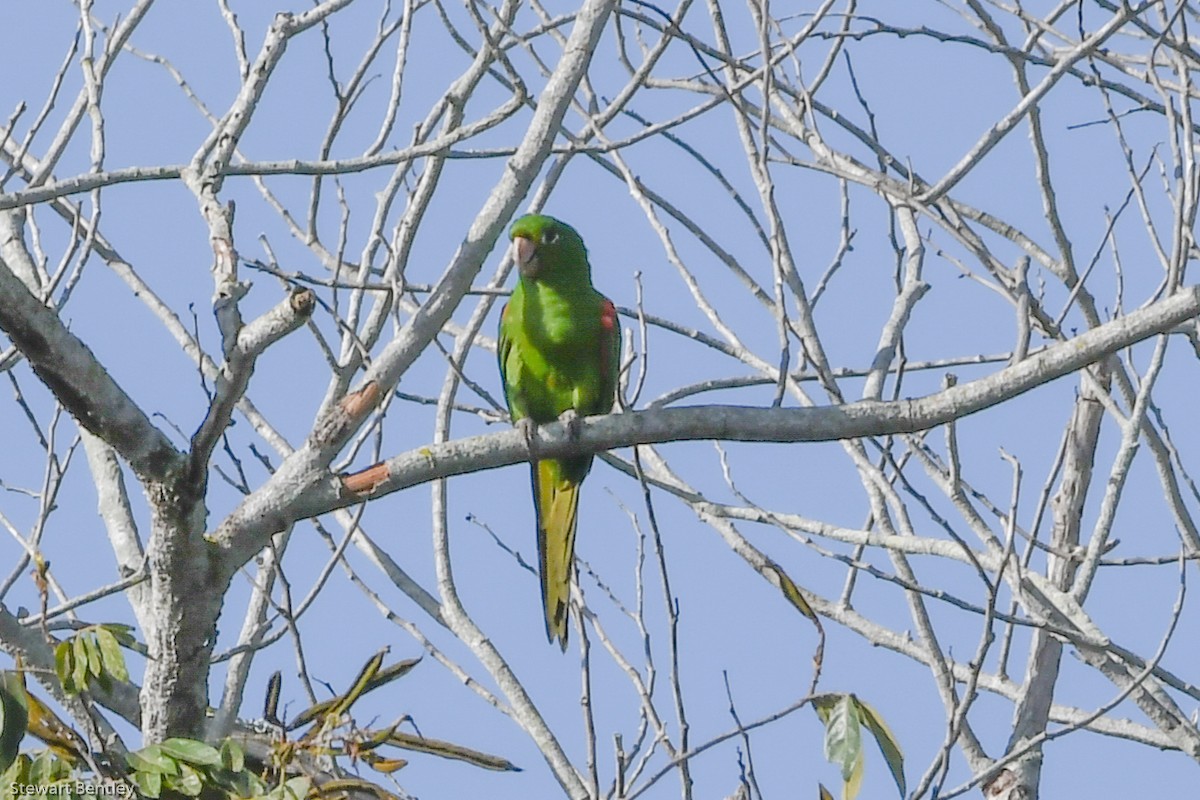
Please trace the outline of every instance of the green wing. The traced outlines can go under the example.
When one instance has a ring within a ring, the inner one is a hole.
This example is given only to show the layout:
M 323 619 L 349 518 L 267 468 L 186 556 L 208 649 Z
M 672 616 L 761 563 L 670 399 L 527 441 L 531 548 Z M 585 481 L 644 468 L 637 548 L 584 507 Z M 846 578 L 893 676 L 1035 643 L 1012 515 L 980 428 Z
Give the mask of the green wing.
M 514 422 L 525 414 L 518 413 L 518 404 L 514 402 L 515 398 L 515 386 L 510 382 L 507 370 L 509 358 L 513 348 L 514 341 L 507 322 L 507 316 L 510 306 L 506 304 L 502 310 L 499 327 L 497 353 L 506 405 Z

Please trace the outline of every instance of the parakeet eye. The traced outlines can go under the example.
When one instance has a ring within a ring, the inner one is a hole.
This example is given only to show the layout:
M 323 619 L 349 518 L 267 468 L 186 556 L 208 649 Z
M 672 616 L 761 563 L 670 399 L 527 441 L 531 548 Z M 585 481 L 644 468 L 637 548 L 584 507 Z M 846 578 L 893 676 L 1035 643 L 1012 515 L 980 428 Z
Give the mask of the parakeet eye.
M 543 241 L 548 244 L 553 244 L 557 242 L 559 238 L 559 234 L 557 230 L 551 229 L 546 232 L 543 237 Z

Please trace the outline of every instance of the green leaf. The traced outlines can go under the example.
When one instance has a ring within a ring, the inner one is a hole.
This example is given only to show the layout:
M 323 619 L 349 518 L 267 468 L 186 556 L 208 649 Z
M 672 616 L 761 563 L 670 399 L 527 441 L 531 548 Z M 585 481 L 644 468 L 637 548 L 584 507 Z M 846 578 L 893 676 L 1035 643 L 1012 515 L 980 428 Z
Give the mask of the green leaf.
M 812 700 L 812 706 L 823 724 L 828 722 L 830 710 L 838 703 L 842 695 L 834 693 L 815 695 Z
M 55 647 L 55 670 L 60 682 L 67 693 L 76 693 L 78 689 L 73 680 L 74 666 L 74 653 L 71 640 L 64 640 Z
M 94 632 L 88 632 L 80 635 L 79 639 L 83 642 L 84 647 L 87 653 L 88 669 L 92 676 L 99 678 L 103 671 L 103 658 Z
M 245 765 L 244 751 L 238 743 L 231 739 L 226 738 L 222 743 L 220 749 L 220 762 L 223 767 L 235 773 L 243 772 Z
M 73 660 L 72 681 L 76 692 L 81 691 L 86 687 L 86 683 L 88 671 L 88 653 L 83 636 L 76 636 L 71 640 L 73 651 Z
M 28 705 L 25 688 L 18 673 L 6 670 L 0 677 L 0 771 L 7 770 L 17 758 L 20 744 L 24 737 L 28 724 Z
M 843 790 L 843 800 L 855 800 L 861 788 L 864 771 L 864 754 L 860 747 L 849 777 L 844 779 Z
M 96 627 L 112 634 L 121 646 L 127 647 L 131 647 L 136 643 L 136 639 L 132 634 L 133 626 L 121 623 L 105 623 Z
M 308 794 L 311 789 L 311 783 L 309 779 L 305 777 L 295 777 L 273 790 L 268 796 L 272 800 L 303 800 Z
M 162 792 L 163 776 L 156 772 L 143 772 L 139 771 L 133 773 L 131 778 L 137 787 L 140 794 L 150 798 L 159 798 Z
M 138 751 L 131 751 L 126 754 L 126 759 L 132 769 L 137 772 L 164 775 L 173 775 L 179 773 L 179 767 L 175 759 L 163 753 L 158 745 L 150 745 Z
M 229 783 L 229 787 L 235 792 L 237 798 L 256 798 L 266 793 L 266 786 L 259 777 L 248 771 L 241 771 L 233 776 Z
M 27 754 L 20 754 L 11 766 L 0 775 L 0 789 L 11 784 L 30 784 L 28 776 L 32 760 Z
M 32 761 L 29 771 L 29 780 L 32 785 L 46 785 L 55 779 L 54 760 L 52 754 L 48 751 L 43 751 Z
M 859 715 L 864 723 L 875 739 L 888 766 L 902 798 L 907 794 L 905 778 L 903 768 L 903 756 L 895 736 L 890 730 L 879 713 L 866 703 L 855 697 L 854 701 L 858 708 Z
M 202 775 L 194 768 L 186 764 L 180 764 L 181 771 L 178 776 L 164 776 L 164 785 L 189 797 L 198 797 L 204 789 L 204 783 Z
M 117 639 L 113 633 L 104 627 L 101 627 L 95 632 L 103 666 L 103 673 L 118 681 L 125 682 L 129 681 L 129 676 L 124 657 Z
M 820 703 L 814 700 L 814 706 L 826 727 L 824 750 L 826 759 L 840 768 L 844 784 L 843 791 L 843 800 L 854 800 L 861 782 L 863 767 L 862 743 L 858 707 L 852 694 L 824 695 Z
M 221 755 L 217 749 L 203 742 L 191 739 L 181 738 L 169 738 L 158 744 L 162 752 L 180 761 L 201 766 L 217 766 L 221 764 Z

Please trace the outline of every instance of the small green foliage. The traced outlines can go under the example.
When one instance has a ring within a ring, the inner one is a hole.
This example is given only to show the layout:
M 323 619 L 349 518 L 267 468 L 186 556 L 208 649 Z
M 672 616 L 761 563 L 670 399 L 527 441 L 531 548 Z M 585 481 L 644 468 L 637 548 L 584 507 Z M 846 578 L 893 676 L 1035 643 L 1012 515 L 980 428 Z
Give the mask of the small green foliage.
M 55 650 L 55 666 L 57 675 L 65 691 L 74 694 L 86 689 L 89 682 L 93 682 L 103 690 L 110 690 L 114 681 L 128 682 L 129 676 L 121 647 L 131 645 L 134 641 L 127 626 L 114 624 L 103 624 L 85 627 L 74 636 L 59 643 Z
M 840 768 L 843 781 L 843 800 L 854 800 L 860 788 L 864 768 L 859 715 L 851 694 L 833 696 L 829 702 L 817 704 L 816 709 L 826 727 L 824 746 L 825 758 Z
M 96 632 L 96 637 L 105 673 L 119 681 L 128 681 L 129 675 L 117 636 L 108 628 L 104 626 L 99 626 Z
M 239 800 L 246 798 L 267 798 L 271 788 L 256 775 L 246 770 L 244 753 L 239 745 L 231 740 L 224 741 L 219 749 L 200 741 L 182 738 L 173 738 L 126 754 L 131 779 L 147 797 L 159 798 L 165 791 L 174 796 L 216 798 Z
M 270 800 L 303 800 L 309 793 L 311 789 L 311 781 L 306 777 L 296 777 L 287 781 L 281 786 L 271 791 L 266 797 Z
M 134 772 L 130 777 L 137 787 L 140 794 L 150 798 L 159 798 L 162 792 L 163 778 L 162 774 L 155 772 Z
M 176 776 L 164 776 L 164 786 L 189 797 L 198 797 L 204 788 L 205 776 L 195 768 L 185 763 L 180 763 L 180 774 Z
M 222 744 L 219 752 L 221 768 L 234 772 L 241 772 L 245 767 L 245 760 L 244 751 L 236 742 L 231 739 L 226 739 Z
M 72 650 L 70 661 L 73 667 L 69 677 L 70 687 L 64 682 L 64 686 L 68 691 L 77 693 L 85 689 L 88 672 L 88 656 L 86 647 L 83 642 L 83 638 L 87 635 L 82 633 L 67 642 Z
M 6 671 L 0 677 L 0 771 L 7 770 L 17 757 L 20 744 L 25 735 L 28 723 L 28 704 L 26 692 L 18 672 Z
M 247 764 L 245 752 L 237 742 L 228 738 L 215 747 L 198 739 L 172 738 L 125 753 L 126 781 L 143 797 L 152 799 L 247 800 L 314 800 L 328 790 L 372 792 L 382 800 L 396 797 L 372 782 L 356 777 L 341 777 L 314 788 L 309 778 L 296 775 L 292 762 L 298 755 L 342 758 L 386 776 L 406 766 L 407 760 L 376 752 L 384 747 L 418 751 L 498 770 L 518 770 L 507 760 L 446 742 L 398 732 L 402 719 L 379 729 L 360 729 L 349 716 L 350 709 L 363 695 L 408 673 L 420 660 L 412 659 L 384 666 L 385 649 L 369 658 L 346 692 L 314 706 L 289 723 L 278 722 L 279 729 L 309 728 L 301 738 L 277 741 L 266 763 Z M 9 785 L 55 786 L 57 796 L 74 800 L 71 787 L 79 784 L 86 743 L 35 696 L 25 694 L 18 673 L 12 675 L 28 706 L 29 732 L 51 748 L 35 757 L 17 753 L 17 743 L 12 746 L 13 762 L 0 777 L 0 800 L 19 800 L 10 796 Z M 85 628 L 57 645 L 54 668 L 63 686 L 73 694 L 95 685 L 104 688 L 129 678 L 121 649 L 134 643 L 125 626 L 99 625 Z M 11 711 L 3 702 L 7 685 L 0 673 L 0 757 L 6 722 L 19 723 L 22 737 L 26 728 L 17 711 Z M 267 710 L 276 710 L 280 688 L 277 680 L 269 693 Z
M 843 800 L 854 800 L 860 790 L 864 769 L 864 759 L 861 728 L 865 727 L 875 739 L 882 752 L 902 798 L 907 791 L 903 770 L 903 755 L 895 738 L 877 711 L 852 694 L 826 694 L 814 698 L 813 707 L 826 728 L 824 747 L 826 759 L 840 767 L 843 780 Z M 822 797 L 828 792 L 821 786 Z
M 907 794 L 906 785 L 903 769 L 903 755 L 896 739 L 878 712 L 860 699 L 854 698 L 859 708 L 861 718 L 874 737 L 886 761 L 902 798 Z
M 60 682 L 68 693 L 76 692 L 72 678 L 74 670 L 74 653 L 70 641 L 62 641 L 55 649 L 55 669 Z
M 179 772 L 176 760 L 164 753 L 158 745 L 150 745 L 138 751 L 132 751 L 126 754 L 126 759 L 133 771 L 163 775 L 173 775 Z
M 76 800 L 80 796 L 74 791 L 79 782 L 72 765 L 47 750 L 32 757 L 27 754 L 20 754 L 0 775 L 0 800 L 22 800 L 27 797 L 30 789 L 43 787 L 54 798 L 64 800 Z
M 217 766 L 221 764 L 220 752 L 215 748 L 205 743 L 196 740 L 180 738 L 170 738 L 160 743 L 159 747 L 162 753 L 184 763 L 204 767 Z

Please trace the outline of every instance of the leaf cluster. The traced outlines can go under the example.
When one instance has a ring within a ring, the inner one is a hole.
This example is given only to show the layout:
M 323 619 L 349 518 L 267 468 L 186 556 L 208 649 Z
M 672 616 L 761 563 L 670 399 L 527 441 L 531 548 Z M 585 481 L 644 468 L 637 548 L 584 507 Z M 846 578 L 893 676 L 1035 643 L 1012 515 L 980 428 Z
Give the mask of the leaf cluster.
M 59 643 L 55 649 L 55 666 L 57 675 L 65 691 L 73 695 L 84 690 L 93 680 L 102 690 L 109 691 L 115 681 L 125 682 L 130 678 L 120 646 L 131 646 L 134 641 L 130 626 L 112 623 L 89 626 L 79 631 L 76 635 Z
M 824 747 L 826 759 L 839 766 L 843 780 L 843 800 L 855 800 L 860 789 L 864 771 L 864 761 L 862 729 L 866 728 L 878 744 L 902 798 L 906 795 L 906 784 L 903 769 L 903 756 L 896 739 L 880 714 L 872 707 L 851 693 L 821 695 L 813 699 L 813 707 L 826 728 Z M 829 793 L 821 786 L 820 791 L 823 798 Z
M 290 778 L 273 787 L 247 768 L 244 750 L 230 738 L 223 741 L 219 749 L 200 741 L 183 738 L 171 738 L 126 755 L 131 779 L 142 795 L 155 799 L 177 795 L 206 800 L 238 800 L 245 798 L 268 800 L 300 800 L 309 794 L 312 781 L 302 776 Z

